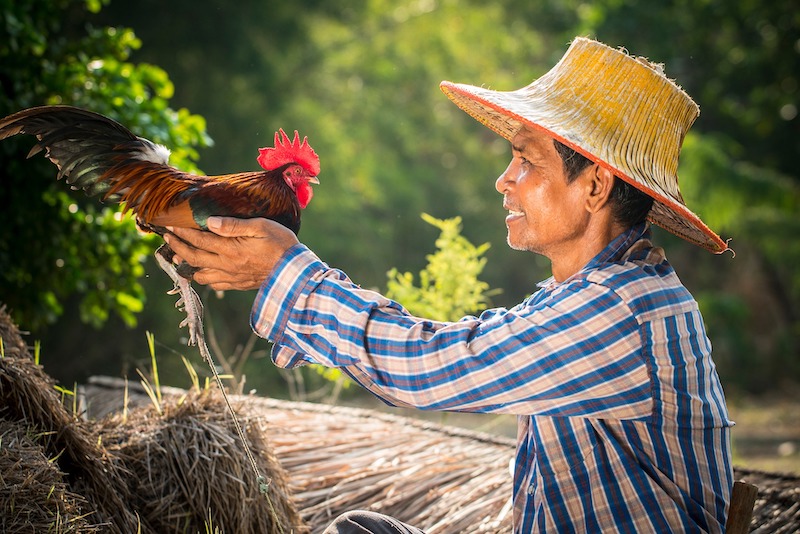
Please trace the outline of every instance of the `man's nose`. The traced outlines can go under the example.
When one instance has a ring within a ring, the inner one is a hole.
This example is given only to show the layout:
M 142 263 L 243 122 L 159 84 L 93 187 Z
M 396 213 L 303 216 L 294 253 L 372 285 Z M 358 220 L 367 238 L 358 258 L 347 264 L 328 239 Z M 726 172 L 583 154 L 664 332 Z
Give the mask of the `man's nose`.
M 510 184 L 514 181 L 513 164 L 513 160 L 501 175 L 497 179 L 495 185 L 497 191 L 502 194 L 506 193 Z

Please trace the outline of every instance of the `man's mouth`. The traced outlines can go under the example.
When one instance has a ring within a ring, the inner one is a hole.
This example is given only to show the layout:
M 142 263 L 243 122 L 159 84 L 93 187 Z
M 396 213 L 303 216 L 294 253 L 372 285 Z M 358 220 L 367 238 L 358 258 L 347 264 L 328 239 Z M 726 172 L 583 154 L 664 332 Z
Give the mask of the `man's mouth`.
M 506 218 L 506 222 L 513 220 L 523 217 L 524 217 L 524 213 L 521 211 L 516 210 L 504 204 L 504 208 L 508 211 L 508 215 Z

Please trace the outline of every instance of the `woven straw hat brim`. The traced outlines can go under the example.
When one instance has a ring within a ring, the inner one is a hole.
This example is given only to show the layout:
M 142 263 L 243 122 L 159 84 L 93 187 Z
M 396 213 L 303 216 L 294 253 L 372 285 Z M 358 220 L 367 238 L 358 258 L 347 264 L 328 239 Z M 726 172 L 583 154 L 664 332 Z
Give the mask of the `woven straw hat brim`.
M 509 141 L 525 126 L 542 131 L 608 169 L 623 180 L 652 197 L 655 202 L 648 218 L 651 222 L 692 243 L 715 253 L 721 253 L 728 249 L 726 242 L 706 226 L 699 217 L 686 207 L 678 187 L 677 169 L 679 152 L 686 132 L 699 113 L 697 106 L 682 90 L 650 65 L 600 43 L 586 39 L 576 39 L 569 51 L 552 70 L 526 87 L 515 91 L 496 91 L 471 85 L 442 82 L 440 88 L 461 109 Z M 652 96 L 646 99 L 640 97 L 643 90 Z M 597 79 L 607 82 L 599 85 Z

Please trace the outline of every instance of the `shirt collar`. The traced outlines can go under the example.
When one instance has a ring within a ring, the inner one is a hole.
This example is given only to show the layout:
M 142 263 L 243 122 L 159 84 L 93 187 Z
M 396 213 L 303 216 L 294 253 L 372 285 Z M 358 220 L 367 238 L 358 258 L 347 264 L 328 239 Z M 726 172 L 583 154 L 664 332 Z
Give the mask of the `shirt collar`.
M 617 262 L 622 261 L 626 261 L 638 251 L 651 247 L 651 231 L 648 223 L 644 223 L 634 226 L 623 232 L 613 240 L 598 254 L 591 260 L 587 264 L 582 270 L 596 267 L 602 264 Z

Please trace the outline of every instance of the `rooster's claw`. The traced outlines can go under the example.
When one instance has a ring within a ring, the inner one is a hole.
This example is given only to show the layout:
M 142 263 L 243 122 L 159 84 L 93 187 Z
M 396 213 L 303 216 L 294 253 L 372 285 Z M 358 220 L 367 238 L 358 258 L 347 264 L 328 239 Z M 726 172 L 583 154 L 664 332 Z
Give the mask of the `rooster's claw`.
M 174 287 L 166 293 L 172 295 L 177 294 L 181 296 L 176 303 L 176 308 L 186 312 L 187 316 L 179 325 L 179 327 L 188 327 L 189 333 L 188 345 L 194 346 L 198 344 L 203 334 L 203 326 L 202 322 L 203 306 L 199 297 L 191 285 L 191 281 L 178 274 L 176 267 L 170 260 L 172 255 L 165 244 L 156 251 L 155 256 L 159 266 L 173 279 Z

